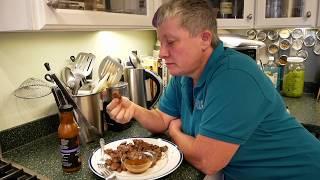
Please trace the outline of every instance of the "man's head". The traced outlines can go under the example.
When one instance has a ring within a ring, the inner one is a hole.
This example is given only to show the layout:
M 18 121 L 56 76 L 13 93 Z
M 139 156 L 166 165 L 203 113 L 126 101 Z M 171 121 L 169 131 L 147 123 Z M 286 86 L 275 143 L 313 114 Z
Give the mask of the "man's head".
M 184 28 L 193 36 L 195 36 L 202 31 L 207 30 L 212 33 L 212 40 L 211 45 L 214 49 L 216 47 L 219 41 L 217 34 L 217 28 L 216 15 L 210 3 L 206 0 L 169 0 L 168 2 L 163 4 L 157 11 L 154 16 L 152 22 L 154 27 L 158 28 L 163 22 L 170 18 L 176 17 L 180 19 L 180 26 Z

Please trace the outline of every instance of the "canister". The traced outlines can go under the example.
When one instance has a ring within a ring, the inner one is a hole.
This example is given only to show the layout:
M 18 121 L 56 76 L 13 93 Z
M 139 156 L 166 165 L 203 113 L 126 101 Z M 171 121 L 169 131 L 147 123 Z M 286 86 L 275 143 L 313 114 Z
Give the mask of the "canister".
M 284 95 L 290 97 L 298 97 L 302 96 L 303 92 L 304 84 L 305 68 L 304 63 L 304 59 L 300 57 L 288 57 L 287 59 L 287 63 L 285 67 L 283 81 L 283 86 L 282 90 Z

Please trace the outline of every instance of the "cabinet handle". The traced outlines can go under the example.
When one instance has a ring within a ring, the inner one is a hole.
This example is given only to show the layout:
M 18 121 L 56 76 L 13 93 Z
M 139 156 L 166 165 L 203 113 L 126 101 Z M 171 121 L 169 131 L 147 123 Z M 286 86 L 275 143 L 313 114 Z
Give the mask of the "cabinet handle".
M 253 18 L 253 14 L 248 14 L 246 18 L 249 20 L 251 20 Z
M 57 8 L 59 3 L 59 0 L 47 0 L 47 5 L 54 8 Z
M 309 18 L 311 17 L 311 11 L 307 11 L 306 13 L 306 17 Z

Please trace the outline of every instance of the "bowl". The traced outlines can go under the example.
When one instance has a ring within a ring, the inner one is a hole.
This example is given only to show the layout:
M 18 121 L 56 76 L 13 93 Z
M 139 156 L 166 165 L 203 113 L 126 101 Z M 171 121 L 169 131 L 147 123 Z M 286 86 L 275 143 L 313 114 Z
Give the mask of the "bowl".
M 122 156 L 121 161 L 124 166 L 129 172 L 137 174 L 145 172 L 145 171 L 151 167 L 155 159 L 154 155 L 150 152 L 133 152 L 128 155 Z

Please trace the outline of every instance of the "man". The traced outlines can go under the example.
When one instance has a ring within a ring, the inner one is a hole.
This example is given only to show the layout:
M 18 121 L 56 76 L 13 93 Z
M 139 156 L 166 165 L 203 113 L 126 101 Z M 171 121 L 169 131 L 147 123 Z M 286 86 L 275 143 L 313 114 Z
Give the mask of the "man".
M 226 180 L 236 180 L 309 179 L 318 179 L 320 175 L 320 142 L 309 133 L 291 116 L 287 112 L 283 100 L 270 81 L 260 70 L 250 57 L 227 48 L 223 48 L 223 43 L 219 41 L 217 34 L 216 20 L 212 9 L 206 0 L 171 0 L 160 7 L 154 17 L 153 23 L 157 30 L 157 36 L 161 43 L 160 57 L 164 59 L 172 77 L 168 86 L 161 98 L 159 104 L 159 109 L 153 110 L 147 110 L 133 103 L 124 97 L 120 100 L 115 98 L 108 106 L 107 110 L 110 116 L 118 122 L 125 123 L 134 118 L 144 127 L 153 132 L 158 133 L 168 130 L 170 136 L 182 151 L 187 161 L 207 175 L 212 175 L 222 171 Z

